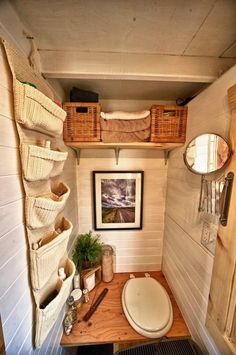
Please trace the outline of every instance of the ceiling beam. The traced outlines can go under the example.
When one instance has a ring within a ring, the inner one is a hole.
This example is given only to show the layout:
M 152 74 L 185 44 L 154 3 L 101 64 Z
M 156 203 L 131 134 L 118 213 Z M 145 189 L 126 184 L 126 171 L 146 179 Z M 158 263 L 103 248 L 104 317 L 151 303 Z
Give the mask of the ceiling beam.
M 147 54 L 129 53 L 91 52 L 68 51 L 40 50 L 41 64 L 43 73 L 47 78 L 98 79 L 113 79 L 140 80 L 163 81 L 196 82 L 208 83 L 212 82 L 236 63 L 236 59 L 204 57 L 178 56 Z

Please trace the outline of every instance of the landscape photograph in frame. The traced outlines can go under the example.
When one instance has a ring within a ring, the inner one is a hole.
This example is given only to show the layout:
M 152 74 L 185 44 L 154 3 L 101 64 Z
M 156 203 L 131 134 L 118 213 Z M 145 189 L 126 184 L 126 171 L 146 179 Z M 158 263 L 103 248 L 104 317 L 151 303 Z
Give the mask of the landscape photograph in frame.
M 143 188 L 143 171 L 93 171 L 94 208 L 95 230 L 124 229 L 142 229 L 142 210 Z

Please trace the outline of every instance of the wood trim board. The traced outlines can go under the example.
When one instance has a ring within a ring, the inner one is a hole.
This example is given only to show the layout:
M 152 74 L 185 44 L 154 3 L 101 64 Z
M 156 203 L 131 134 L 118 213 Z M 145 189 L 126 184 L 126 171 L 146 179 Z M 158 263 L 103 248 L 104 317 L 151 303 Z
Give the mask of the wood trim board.
M 207 327 L 214 340 L 222 354 L 236 354 L 236 338 L 235 334 L 236 312 L 236 276 L 236 241 L 235 237 L 236 225 L 235 217 L 236 213 L 236 203 L 235 199 L 236 189 L 235 178 L 232 189 L 231 197 L 228 201 L 229 205 L 229 211 L 227 225 L 220 225 L 218 230 L 216 247 L 209 298 L 206 322 Z M 236 84 L 228 90 L 230 107 L 232 111 L 232 117 L 230 131 L 230 139 L 234 153 L 229 164 L 224 172 L 225 178 L 229 172 L 234 174 L 236 174 L 236 157 L 235 153 L 236 139 Z

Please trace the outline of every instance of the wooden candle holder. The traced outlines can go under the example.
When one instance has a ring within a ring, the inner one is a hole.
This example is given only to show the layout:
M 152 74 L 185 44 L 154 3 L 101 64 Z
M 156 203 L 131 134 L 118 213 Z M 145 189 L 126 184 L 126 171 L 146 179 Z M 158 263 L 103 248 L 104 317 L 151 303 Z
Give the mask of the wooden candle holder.
M 81 275 L 82 285 L 84 289 L 88 289 L 90 291 L 101 282 L 101 266 L 99 265 L 98 267 L 89 269 L 87 270 L 82 271 Z M 95 278 L 94 286 L 92 288 L 91 285 L 91 278 L 93 277 L 93 273 Z

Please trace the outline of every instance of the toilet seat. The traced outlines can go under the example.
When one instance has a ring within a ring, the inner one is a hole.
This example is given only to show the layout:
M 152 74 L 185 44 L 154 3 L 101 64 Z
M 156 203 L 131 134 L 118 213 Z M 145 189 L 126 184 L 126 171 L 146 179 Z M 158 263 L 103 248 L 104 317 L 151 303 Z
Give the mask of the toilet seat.
M 127 319 L 131 326 L 141 335 L 151 338 L 158 338 L 163 336 L 168 332 L 172 325 L 173 319 L 173 312 L 170 299 L 166 291 L 160 283 L 151 277 L 144 277 L 140 278 L 133 278 L 128 280 L 124 286 L 122 293 L 122 306 Z

